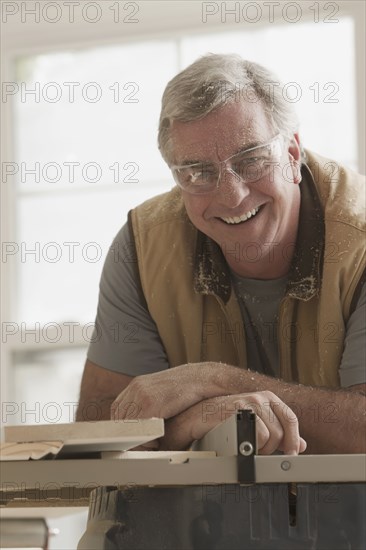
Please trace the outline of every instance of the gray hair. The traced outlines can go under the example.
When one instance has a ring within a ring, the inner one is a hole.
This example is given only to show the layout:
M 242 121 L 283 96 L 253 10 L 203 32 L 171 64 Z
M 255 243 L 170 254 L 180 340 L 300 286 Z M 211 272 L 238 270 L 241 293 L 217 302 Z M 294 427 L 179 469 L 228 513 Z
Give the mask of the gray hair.
M 235 100 L 242 100 L 250 102 L 262 101 L 263 107 L 274 130 L 291 139 L 298 128 L 298 119 L 292 105 L 284 93 L 283 86 L 274 74 L 259 64 L 242 59 L 239 55 L 233 54 L 226 55 L 212 54 L 207 54 L 196 61 L 174 77 L 167 85 L 162 98 L 162 106 L 159 124 L 158 145 L 163 158 L 168 164 L 172 162 L 172 147 L 170 129 L 174 120 L 186 122 L 197 120 L 203 118 L 215 109 Z

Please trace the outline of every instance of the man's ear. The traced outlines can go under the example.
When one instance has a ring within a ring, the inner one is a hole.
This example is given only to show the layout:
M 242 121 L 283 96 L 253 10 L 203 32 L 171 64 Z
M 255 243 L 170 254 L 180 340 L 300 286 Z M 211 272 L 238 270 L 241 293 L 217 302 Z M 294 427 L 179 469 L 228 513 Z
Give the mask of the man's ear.
M 301 158 L 300 139 L 298 133 L 294 133 L 292 138 L 288 146 L 288 151 L 289 161 L 291 165 L 293 176 L 293 181 L 295 184 L 299 184 L 302 178 L 301 173 Z

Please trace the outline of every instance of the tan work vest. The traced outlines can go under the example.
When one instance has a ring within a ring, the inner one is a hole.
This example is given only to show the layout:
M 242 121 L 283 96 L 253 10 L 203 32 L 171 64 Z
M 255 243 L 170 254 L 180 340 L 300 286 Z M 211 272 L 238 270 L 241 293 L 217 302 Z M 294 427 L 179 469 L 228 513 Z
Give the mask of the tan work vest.
M 307 152 L 307 163 L 302 169 L 300 218 L 296 246 L 286 293 L 280 305 L 278 331 L 280 374 L 282 379 L 311 385 L 333 387 L 339 386 L 338 370 L 344 346 L 345 326 L 362 284 L 365 270 L 365 178 L 320 156 Z M 175 188 L 169 192 L 149 200 L 131 211 L 130 222 L 135 240 L 141 284 L 149 312 L 156 324 L 171 367 L 190 362 L 215 361 L 247 368 L 245 333 L 239 304 L 232 288 L 229 269 L 218 245 L 196 229 L 187 217 L 179 189 Z

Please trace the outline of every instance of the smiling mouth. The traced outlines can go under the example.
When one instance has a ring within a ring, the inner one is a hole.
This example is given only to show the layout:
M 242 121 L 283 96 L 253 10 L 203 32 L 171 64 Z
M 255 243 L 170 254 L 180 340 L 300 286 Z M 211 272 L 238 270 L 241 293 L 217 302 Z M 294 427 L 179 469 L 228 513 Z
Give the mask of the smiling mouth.
M 248 220 L 256 216 L 260 209 L 260 207 L 256 207 L 258 208 L 254 208 L 246 213 L 239 217 L 238 216 L 234 217 L 221 217 L 217 219 L 219 219 L 227 224 L 236 225 L 234 224 L 239 224 Z

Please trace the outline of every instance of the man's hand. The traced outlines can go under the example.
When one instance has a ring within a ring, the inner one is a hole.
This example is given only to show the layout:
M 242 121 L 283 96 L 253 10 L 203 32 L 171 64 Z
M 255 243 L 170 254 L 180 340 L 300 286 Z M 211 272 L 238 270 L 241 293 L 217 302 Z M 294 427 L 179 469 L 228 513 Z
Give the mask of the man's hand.
M 111 419 L 148 418 L 157 417 L 167 419 L 176 415 L 204 399 L 218 396 L 229 393 L 236 393 L 235 391 L 229 392 L 225 390 L 225 386 L 219 382 L 230 379 L 231 371 L 238 371 L 238 368 L 218 363 L 197 363 L 193 364 L 187 364 L 151 374 L 138 376 L 133 379 L 124 391 L 120 393 L 111 406 Z
M 293 411 L 274 394 L 269 391 L 218 397 L 202 401 L 183 412 L 165 422 L 165 436 L 160 439 L 159 450 L 180 450 L 188 448 L 194 440 L 200 439 L 209 431 L 232 415 L 236 413 L 238 409 L 250 409 L 256 413 L 257 445 L 260 454 L 271 454 L 278 449 L 286 454 L 297 454 L 303 452 L 306 448 L 306 442 L 299 436 L 299 427 L 297 418 Z
M 188 364 L 152 374 L 136 377 L 130 383 L 118 396 L 112 404 L 111 419 L 160 417 L 167 420 L 180 414 L 200 402 L 218 397 L 269 391 L 276 395 L 277 403 L 284 403 L 295 412 L 299 422 L 302 436 L 306 439 L 308 452 L 312 454 L 325 453 L 365 453 L 366 446 L 365 429 L 366 425 L 365 398 L 366 385 L 362 384 L 347 390 L 320 388 L 287 382 L 255 372 L 220 363 L 205 363 Z M 262 451 L 267 452 L 265 446 Z
M 187 448 L 194 440 L 202 438 L 206 433 L 240 408 L 251 408 L 257 415 L 257 430 L 258 444 L 261 454 L 270 454 L 276 450 L 281 450 L 288 454 L 296 454 L 305 450 L 306 444 L 299 434 L 298 420 L 293 411 L 271 391 L 255 392 L 223 396 L 222 378 L 230 377 L 237 368 L 220 364 L 199 363 L 191 365 L 184 365 L 167 370 L 134 378 L 115 400 L 111 408 L 111 419 L 146 418 L 157 417 L 166 419 L 166 435 L 160 442 L 160 448 L 175 450 Z

